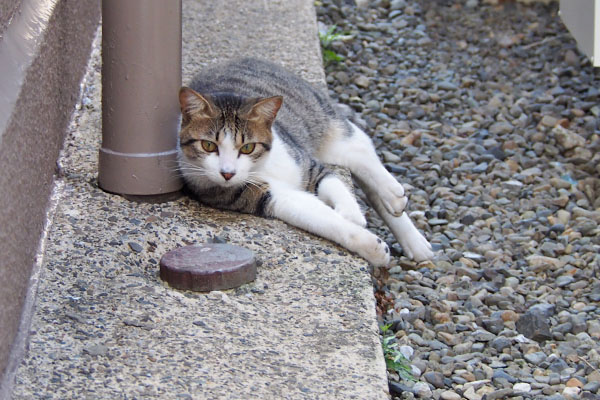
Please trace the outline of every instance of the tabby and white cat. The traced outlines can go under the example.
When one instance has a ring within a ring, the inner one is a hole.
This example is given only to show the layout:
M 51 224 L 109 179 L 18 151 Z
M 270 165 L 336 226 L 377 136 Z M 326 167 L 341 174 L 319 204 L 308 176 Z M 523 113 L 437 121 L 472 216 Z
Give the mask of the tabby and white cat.
M 404 210 L 407 202 L 403 188 L 381 163 L 368 136 L 354 124 L 342 116 L 325 95 L 301 79 L 274 64 L 254 59 L 242 59 L 207 69 L 197 76 L 189 86 L 181 88 L 179 96 L 182 113 L 179 166 L 187 185 L 200 201 L 212 207 L 276 218 L 337 243 L 361 256 L 375 266 L 388 265 L 390 257 L 387 244 L 365 228 L 366 221 L 353 194 L 324 164 L 333 164 L 348 168 L 367 196 L 370 203 L 389 227 L 408 256 L 418 261 L 429 259 L 433 256 L 430 244 L 416 228 Z

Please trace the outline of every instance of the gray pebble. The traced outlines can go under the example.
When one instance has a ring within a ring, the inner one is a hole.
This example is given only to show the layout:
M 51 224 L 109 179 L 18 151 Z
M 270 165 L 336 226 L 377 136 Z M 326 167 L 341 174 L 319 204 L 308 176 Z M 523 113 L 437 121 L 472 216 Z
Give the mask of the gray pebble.
M 139 244 L 135 242 L 129 242 L 128 245 L 133 252 L 138 253 L 142 252 L 143 251 L 143 247 Z
M 437 85 L 438 89 L 450 91 L 454 91 L 458 89 L 458 86 L 450 82 L 446 81 L 441 81 L 443 82 L 438 82 Z
M 500 389 L 486 394 L 485 397 L 487 400 L 491 400 L 502 399 L 509 397 L 513 394 L 513 389 L 509 389 L 507 388 L 505 389 Z
M 484 173 L 487 171 L 488 167 L 488 163 L 486 162 L 482 162 L 474 167 L 472 170 L 473 173 Z
M 512 384 L 517 382 L 517 379 L 511 375 L 507 373 L 501 369 L 494 369 L 493 375 L 492 379 L 496 380 L 498 379 L 502 379 Z
M 494 135 L 503 135 L 511 133 L 514 129 L 514 127 L 510 124 L 506 122 L 498 122 L 493 124 L 488 128 L 490 133 Z
M 369 78 L 363 75 L 360 75 L 354 78 L 354 83 L 358 86 L 362 88 L 368 88 L 370 84 L 370 82 Z
M 536 341 L 544 341 L 552 338 L 550 331 L 550 326 L 547 318 L 544 314 L 535 312 L 530 310 L 519 318 L 516 323 L 517 330 L 525 336 Z
M 600 390 L 600 382 L 594 381 L 593 382 L 589 382 L 584 385 L 582 389 L 584 391 L 586 391 L 594 393 L 598 393 Z
M 482 321 L 483 327 L 488 331 L 494 334 L 497 334 L 501 332 L 504 328 L 504 322 L 501 318 L 497 317 L 499 318 L 495 318 L 483 319 Z
M 491 341 L 491 346 L 499 352 L 507 348 L 510 348 L 512 343 L 511 340 L 501 336 L 494 338 L 492 342 Z
M 438 372 L 429 371 L 431 372 L 426 372 L 423 376 L 424 379 L 435 387 L 438 388 L 443 388 L 445 387 L 444 378 L 443 374 L 442 374 Z
M 569 275 L 564 275 L 559 277 L 558 277 L 555 282 L 558 287 L 564 287 L 570 284 L 575 280 L 573 276 Z
M 541 352 L 536 352 L 532 353 L 524 354 L 523 358 L 528 362 L 534 365 L 538 365 L 539 364 L 546 359 L 546 357 L 545 353 Z

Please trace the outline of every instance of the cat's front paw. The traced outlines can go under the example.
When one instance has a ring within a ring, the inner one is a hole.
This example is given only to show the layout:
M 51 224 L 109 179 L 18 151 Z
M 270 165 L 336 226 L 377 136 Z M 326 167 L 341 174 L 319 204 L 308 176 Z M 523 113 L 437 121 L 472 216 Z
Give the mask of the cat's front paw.
M 399 217 L 403 212 L 407 204 L 408 200 L 405 194 L 404 189 L 400 183 L 394 181 L 393 183 L 387 186 L 380 191 L 380 196 L 381 202 L 387 212 L 394 216 Z
M 406 256 L 418 262 L 426 261 L 432 259 L 434 255 L 431 244 L 428 241 L 421 233 L 415 230 L 415 232 L 409 237 L 403 238 L 400 243 Z
M 357 251 L 359 255 L 367 260 L 371 264 L 376 267 L 380 267 L 389 265 L 390 259 L 390 252 L 388 247 L 386 243 L 379 238 L 373 234 L 367 231 L 369 237 L 362 241 L 360 248 Z

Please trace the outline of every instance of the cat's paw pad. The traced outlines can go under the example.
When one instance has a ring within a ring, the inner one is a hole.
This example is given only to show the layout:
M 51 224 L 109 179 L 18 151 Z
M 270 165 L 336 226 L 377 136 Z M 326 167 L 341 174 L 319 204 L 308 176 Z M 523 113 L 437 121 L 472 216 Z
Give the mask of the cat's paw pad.
M 408 199 L 405 195 L 403 187 L 399 183 L 395 182 L 395 184 L 390 185 L 383 189 L 381 193 L 381 201 L 383 205 L 387 212 L 396 217 L 400 216 L 403 212 L 407 204 Z
M 346 207 L 336 206 L 335 211 L 345 219 L 361 227 L 366 228 L 367 222 L 359 207 Z
M 431 244 L 427 240 L 421 233 L 415 232 L 411 237 L 406 239 L 402 241 L 401 245 L 406 256 L 418 262 L 420 262 L 432 259 L 434 255 Z
M 364 244 L 359 254 L 364 258 L 371 264 L 376 267 L 380 267 L 389 265 L 390 259 L 390 251 L 386 243 L 377 237 L 375 235 L 371 234 L 372 237 Z

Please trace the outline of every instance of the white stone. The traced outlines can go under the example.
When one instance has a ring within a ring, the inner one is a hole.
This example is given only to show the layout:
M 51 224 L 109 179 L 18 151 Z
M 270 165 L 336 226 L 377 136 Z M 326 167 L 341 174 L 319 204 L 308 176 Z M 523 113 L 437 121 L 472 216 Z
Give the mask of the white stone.
M 513 386 L 513 390 L 517 392 L 525 392 L 527 393 L 531 391 L 531 385 L 528 383 L 522 382 L 518 382 L 520 383 L 515 383 Z
M 509 287 L 514 289 L 518 287 L 519 283 L 519 279 L 515 277 L 507 277 L 505 281 L 505 286 Z
M 532 167 L 524 170 L 520 173 L 525 176 L 538 176 L 542 175 L 542 172 L 540 168 L 536 167 Z
M 567 150 L 577 147 L 585 146 L 586 140 L 581 136 L 575 132 L 566 129 L 559 125 L 557 125 L 553 130 L 554 135 L 557 142 L 562 147 Z
M 421 398 L 431 398 L 433 394 L 428 384 L 424 382 L 418 382 L 413 386 L 413 390 L 416 395 Z
M 408 360 L 410 360 L 412 357 L 414 353 L 414 349 L 411 346 L 403 345 L 399 347 L 399 349 L 400 353 Z
M 575 399 L 579 397 L 579 394 L 581 390 L 580 388 L 575 386 L 576 387 L 567 387 L 563 390 L 562 395 L 568 399 Z

